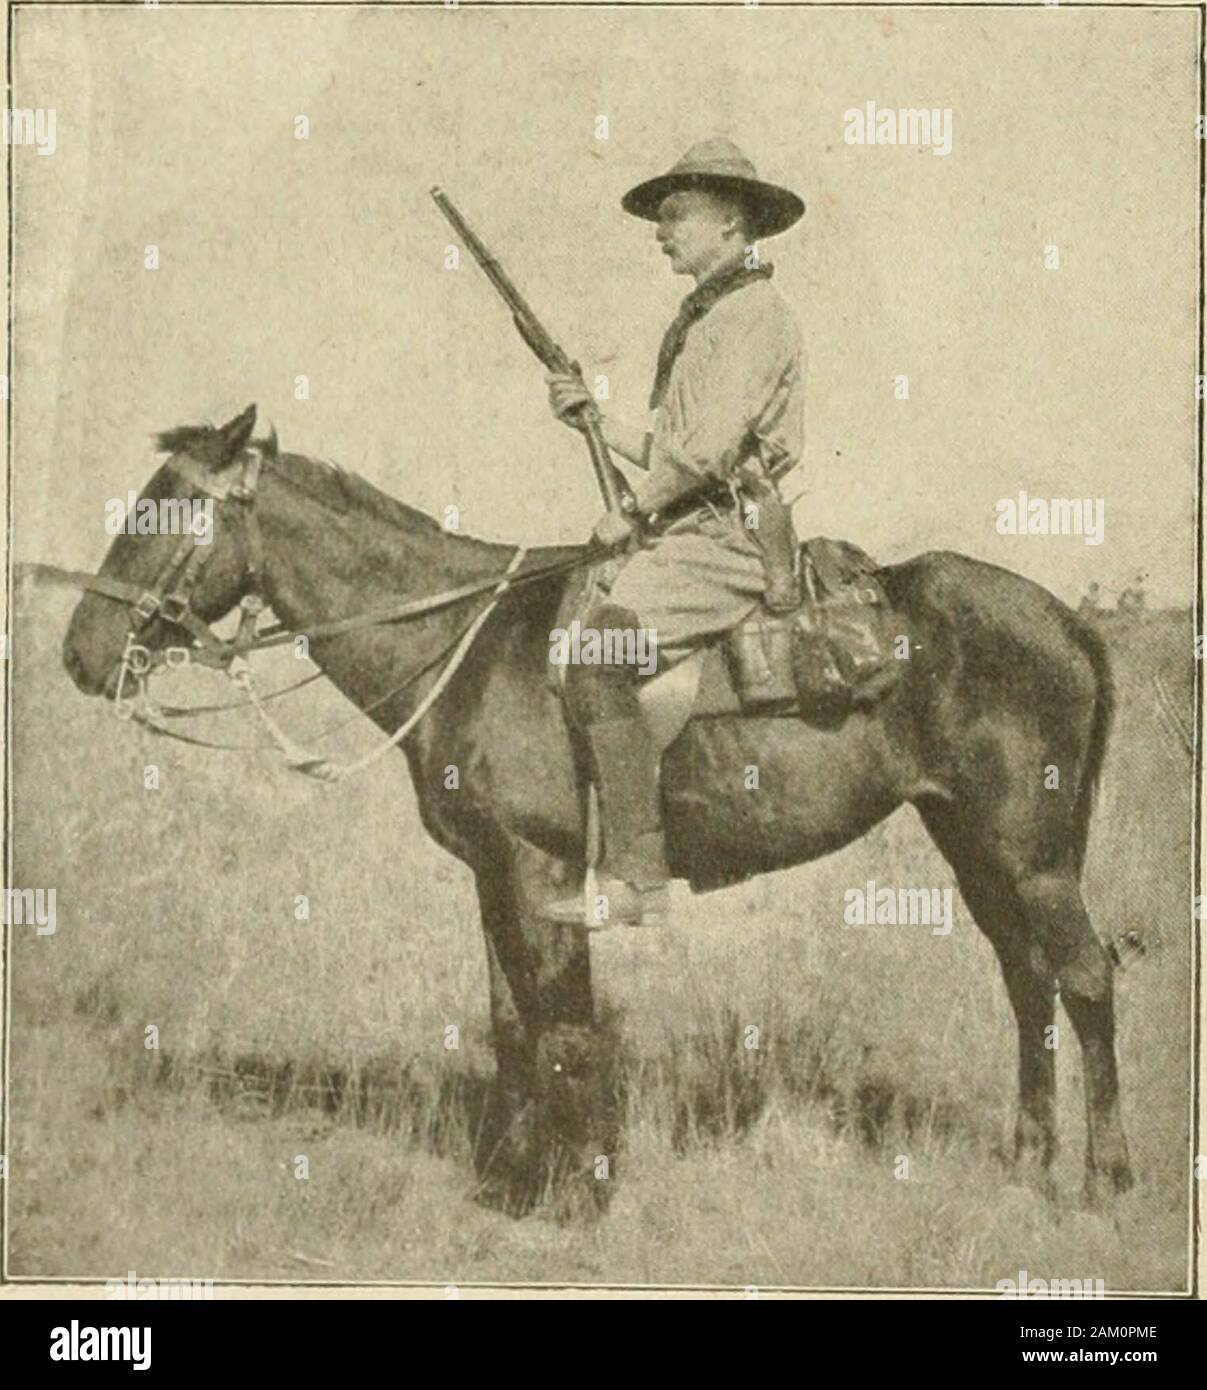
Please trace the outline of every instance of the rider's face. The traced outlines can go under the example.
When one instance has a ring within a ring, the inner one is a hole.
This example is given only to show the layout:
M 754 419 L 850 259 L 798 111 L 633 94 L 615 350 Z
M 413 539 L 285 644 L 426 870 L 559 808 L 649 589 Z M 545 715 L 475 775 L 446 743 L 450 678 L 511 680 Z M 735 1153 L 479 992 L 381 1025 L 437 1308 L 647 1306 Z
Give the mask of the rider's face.
M 656 237 L 676 274 L 689 274 L 699 279 L 745 251 L 746 236 L 738 210 L 723 199 L 702 190 L 681 190 L 669 195 L 659 206 Z

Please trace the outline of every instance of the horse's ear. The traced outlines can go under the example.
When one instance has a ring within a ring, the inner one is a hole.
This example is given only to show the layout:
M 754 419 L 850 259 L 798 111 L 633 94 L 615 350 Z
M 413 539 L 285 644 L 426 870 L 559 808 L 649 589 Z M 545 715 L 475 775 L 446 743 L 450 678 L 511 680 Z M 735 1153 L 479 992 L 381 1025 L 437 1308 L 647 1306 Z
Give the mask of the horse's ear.
M 270 427 L 269 435 L 262 443 L 263 454 L 269 459 L 275 461 L 279 459 L 279 439 L 274 425 Z
M 256 417 L 256 406 L 253 402 L 242 413 L 223 426 L 218 431 L 221 443 L 221 466 L 226 465 L 239 456 L 246 447 L 255 425 Z

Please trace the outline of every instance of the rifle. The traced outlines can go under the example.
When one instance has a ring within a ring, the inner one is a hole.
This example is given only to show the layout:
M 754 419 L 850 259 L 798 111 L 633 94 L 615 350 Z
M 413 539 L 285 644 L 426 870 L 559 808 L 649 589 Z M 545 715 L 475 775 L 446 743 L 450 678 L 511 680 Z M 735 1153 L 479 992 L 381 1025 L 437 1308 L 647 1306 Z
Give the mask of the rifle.
M 431 197 L 511 311 L 516 328 L 531 350 L 550 372 L 573 375 L 582 380 L 581 369 L 551 337 L 506 273 L 439 187 L 432 187 Z M 608 447 L 603 437 L 599 413 L 593 403 L 587 402 L 576 411 L 577 425 L 586 438 L 596 479 L 607 510 L 631 513 L 635 508 L 633 495 L 625 479 L 612 462 Z

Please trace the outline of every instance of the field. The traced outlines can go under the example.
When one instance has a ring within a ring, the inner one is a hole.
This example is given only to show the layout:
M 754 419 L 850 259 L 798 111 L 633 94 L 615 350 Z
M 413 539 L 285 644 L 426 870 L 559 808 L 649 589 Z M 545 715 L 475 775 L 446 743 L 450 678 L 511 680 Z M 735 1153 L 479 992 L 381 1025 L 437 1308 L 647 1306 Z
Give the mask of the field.
M 253 1279 L 989 1288 L 1023 1269 L 1038 1277 L 1103 1278 L 1109 1290 L 1175 1290 L 1187 1287 L 1191 967 L 1191 756 L 1157 705 L 1155 676 L 1189 726 L 1192 672 L 1189 612 L 1108 625 L 1122 701 L 1093 830 L 1085 889 L 1103 939 L 1135 929 L 1148 951 L 1117 978 L 1123 1103 L 1138 1186 L 1109 1213 L 1080 1206 L 1084 1125 L 1079 1050 L 1061 1013 L 1058 1199 L 1011 1182 L 1000 1156 L 1013 1130 L 1015 1029 L 995 960 L 958 898 L 949 937 L 920 926 L 846 926 L 842 892 L 863 882 L 945 887 L 952 877 L 909 811 L 829 860 L 699 899 L 677 884 L 675 922 L 662 933 L 604 932 L 593 945 L 600 1011 L 610 1019 L 625 1125 L 612 1205 L 597 1223 L 567 1225 L 540 1213 L 517 1222 L 474 1203 L 470 1150 L 491 1065 L 485 964 L 469 873 L 424 837 L 401 756 L 358 781 L 327 788 L 296 778 L 265 752 L 205 752 L 154 738 L 73 691 L 57 654 L 71 599 L 26 591 L 17 612 L 14 647 L 14 884 L 56 888 L 57 931 L 13 926 L 7 1270 L 15 1276 Z M 322 684 L 280 707 L 291 732 L 323 729 L 352 711 Z M 180 703 L 225 695 L 220 681 L 175 677 L 159 693 Z M 199 725 L 205 736 L 257 741 L 239 714 Z M 367 722 L 353 719 L 333 742 L 346 753 L 373 739 Z M 297 673 L 287 658 L 261 680 L 268 689 Z M 159 789 L 144 788 L 146 764 L 158 766 Z M 310 920 L 296 920 L 296 897 L 307 895 Z

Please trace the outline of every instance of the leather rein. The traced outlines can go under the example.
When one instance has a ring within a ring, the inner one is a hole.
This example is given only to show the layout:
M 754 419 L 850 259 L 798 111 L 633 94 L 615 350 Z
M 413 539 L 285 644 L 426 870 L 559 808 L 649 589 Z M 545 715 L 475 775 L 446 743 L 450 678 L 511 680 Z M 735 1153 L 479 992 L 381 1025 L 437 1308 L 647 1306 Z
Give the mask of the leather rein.
M 193 592 L 213 550 L 197 543 L 197 531 L 185 532 L 155 583 L 148 590 L 125 580 L 39 563 L 29 567 L 34 574 L 125 604 L 131 615 L 124 648 L 114 668 L 118 680 L 113 702 L 118 719 L 133 720 L 166 737 L 197 746 L 230 750 L 250 747 L 213 742 L 173 731 L 162 720 L 240 708 L 255 708 L 290 768 L 330 782 L 362 767 L 406 737 L 448 685 L 482 627 L 507 590 L 516 585 L 571 571 L 599 558 L 589 553 L 516 574 L 527 550 L 519 546 L 504 574 L 469 582 L 424 598 L 407 600 L 386 608 L 291 630 L 278 622 L 261 629 L 258 621 L 266 606 L 262 591 L 264 546 L 255 504 L 265 454 L 257 444 L 244 450 L 241 478 L 223 489 L 183 469 L 191 487 L 216 503 L 232 503 L 243 556 L 239 626 L 233 639 L 223 639 L 191 609 Z M 490 593 L 488 602 L 450 645 L 363 712 L 385 703 L 443 662 L 438 678 L 412 714 L 388 741 L 354 764 L 340 766 L 297 746 L 272 720 L 263 705 L 320 678 L 321 670 L 262 698 L 253 687 L 248 656 L 298 639 L 336 636 L 425 616 L 477 595 Z M 150 678 L 157 668 L 180 669 L 193 664 L 223 671 L 247 695 L 245 700 L 219 705 L 177 708 L 156 706 L 147 692 Z M 156 616 L 185 630 L 195 645 L 151 648 L 141 639 Z M 138 687 L 139 704 L 125 697 L 128 682 Z

